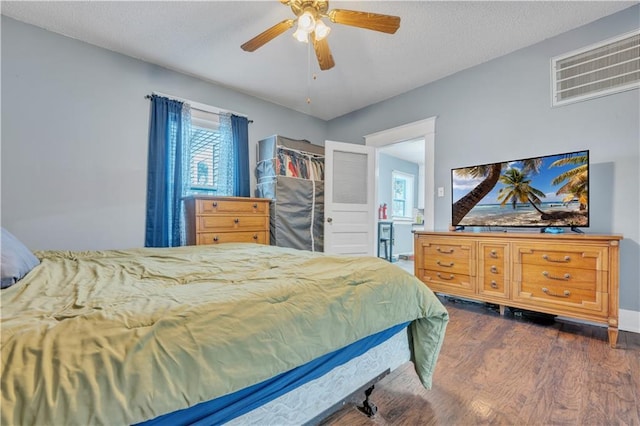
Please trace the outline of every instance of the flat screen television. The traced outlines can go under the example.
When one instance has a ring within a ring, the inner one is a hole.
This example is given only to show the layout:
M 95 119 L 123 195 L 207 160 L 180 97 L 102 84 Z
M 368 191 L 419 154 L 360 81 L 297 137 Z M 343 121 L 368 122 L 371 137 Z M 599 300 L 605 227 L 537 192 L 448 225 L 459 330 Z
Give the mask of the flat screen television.
M 452 225 L 456 227 L 534 227 L 551 229 L 567 227 L 579 232 L 578 227 L 589 227 L 589 150 L 580 151 L 456 168 L 451 170 L 452 187 Z

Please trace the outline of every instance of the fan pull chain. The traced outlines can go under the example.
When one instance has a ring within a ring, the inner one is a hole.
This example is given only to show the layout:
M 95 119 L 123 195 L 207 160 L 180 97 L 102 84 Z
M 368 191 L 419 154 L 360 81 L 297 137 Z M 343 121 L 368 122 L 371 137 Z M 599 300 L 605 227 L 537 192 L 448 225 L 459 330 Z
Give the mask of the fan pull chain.
M 307 104 L 311 104 L 310 88 L 311 84 L 310 84 L 311 66 L 311 43 L 308 43 L 307 46 L 308 53 L 307 62 L 307 96 L 306 100 Z
M 311 104 L 310 91 L 310 81 L 308 84 L 308 93 L 307 100 L 307 104 Z M 312 80 L 314 80 L 314 82 L 317 78 L 317 76 L 314 72 L 312 75 Z

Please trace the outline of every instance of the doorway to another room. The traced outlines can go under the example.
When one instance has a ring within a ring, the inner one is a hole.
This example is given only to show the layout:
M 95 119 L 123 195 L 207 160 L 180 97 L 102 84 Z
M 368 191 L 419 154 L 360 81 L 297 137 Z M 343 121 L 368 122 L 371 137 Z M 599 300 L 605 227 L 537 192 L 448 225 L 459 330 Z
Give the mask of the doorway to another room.
M 400 142 L 378 148 L 377 159 L 377 198 L 380 204 L 378 239 L 382 249 L 379 255 L 413 273 L 413 231 L 424 229 L 424 174 L 425 142 L 424 137 L 408 141 Z
M 392 236 L 389 240 L 388 234 L 381 234 L 378 227 L 375 238 L 376 250 L 379 254 L 381 245 L 388 245 L 389 255 L 384 257 L 413 274 L 414 270 L 413 257 L 414 232 L 420 230 L 433 230 L 434 222 L 434 208 L 435 184 L 434 179 L 435 117 L 430 118 L 365 136 L 365 144 L 376 148 L 376 203 L 379 207 L 377 221 L 392 224 Z

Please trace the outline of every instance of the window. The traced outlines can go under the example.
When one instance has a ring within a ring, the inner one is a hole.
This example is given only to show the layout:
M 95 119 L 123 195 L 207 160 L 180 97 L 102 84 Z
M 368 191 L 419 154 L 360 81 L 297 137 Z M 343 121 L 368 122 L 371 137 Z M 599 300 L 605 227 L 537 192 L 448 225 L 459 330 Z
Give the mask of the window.
M 172 247 L 182 245 L 186 241 L 183 197 L 199 194 L 230 196 L 248 196 L 250 191 L 248 143 L 248 119 L 227 111 L 221 112 L 217 108 L 155 93 L 149 96 L 151 100 L 147 178 L 147 202 L 145 240 L 145 247 Z
M 193 193 L 216 193 L 216 188 L 217 176 L 219 168 L 220 156 L 220 133 L 209 129 L 196 127 L 192 127 L 192 135 L 190 143 L 190 188 Z
M 392 218 L 409 219 L 413 218 L 414 196 L 414 176 L 409 174 L 397 171 L 392 171 L 392 203 L 391 214 Z
M 221 152 L 222 136 L 219 123 L 219 118 L 216 114 L 193 108 L 191 109 L 192 134 L 190 139 L 189 166 L 190 193 L 195 194 L 206 194 L 215 195 L 218 190 Z

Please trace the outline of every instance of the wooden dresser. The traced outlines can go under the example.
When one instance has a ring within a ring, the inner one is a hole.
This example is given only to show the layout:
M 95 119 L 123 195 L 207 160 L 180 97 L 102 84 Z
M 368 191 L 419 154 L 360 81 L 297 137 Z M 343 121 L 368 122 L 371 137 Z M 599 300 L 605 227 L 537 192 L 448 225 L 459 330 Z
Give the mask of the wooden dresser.
M 609 344 L 615 348 L 618 334 L 619 286 L 619 242 L 623 236 L 615 235 L 562 234 L 512 233 L 419 232 L 415 232 L 415 275 L 436 292 L 497 304 L 502 315 L 506 306 L 608 324 Z
M 234 242 L 252 242 L 269 245 L 269 199 L 257 198 L 232 197 L 191 196 L 184 199 L 186 215 L 187 239 L 187 245 L 201 245 Z

